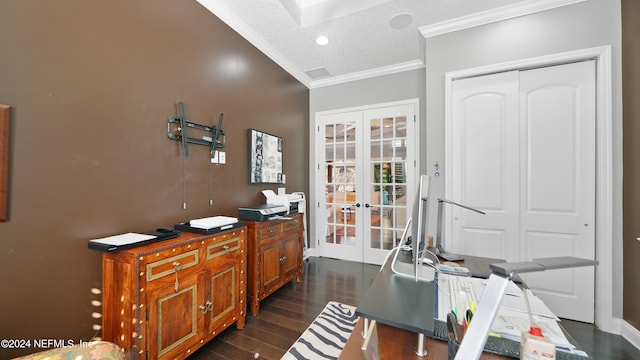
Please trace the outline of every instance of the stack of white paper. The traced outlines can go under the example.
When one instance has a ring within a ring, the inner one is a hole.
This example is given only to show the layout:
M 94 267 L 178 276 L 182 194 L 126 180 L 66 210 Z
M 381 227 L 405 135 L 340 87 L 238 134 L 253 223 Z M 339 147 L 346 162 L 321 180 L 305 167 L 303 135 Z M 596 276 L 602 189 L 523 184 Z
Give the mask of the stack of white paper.
M 503 337 L 520 342 L 522 331 L 529 331 L 531 324 L 527 313 L 508 309 L 501 307 L 491 327 L 491 331 Z M 532 315 L 534 326 L 539 327 L 542 331 L 545 337 L 549 338 L 557 347 L 570 351 L 576 348 L 570 343 L 559 326 L 556 319 L 548 317 L 536 315 Z
M 214 216 L 216 217 L 211 217 L 196 219 L 190 221 L 190 226 L 197 228 L 206 229 L 210 229 L 218 227 L 222 227 L 227 225 L 231 225 L 238 222 L 238 219 L 234 217 L 218 216 Z
M 110 245 L 116 246 L 120 246 L 132 244 L 156 238 L 156 236 L 144 234 L 134 233 L 125 233 L 127 234 L 116 235 L 98 239 L 90 240 L 92 242 Z

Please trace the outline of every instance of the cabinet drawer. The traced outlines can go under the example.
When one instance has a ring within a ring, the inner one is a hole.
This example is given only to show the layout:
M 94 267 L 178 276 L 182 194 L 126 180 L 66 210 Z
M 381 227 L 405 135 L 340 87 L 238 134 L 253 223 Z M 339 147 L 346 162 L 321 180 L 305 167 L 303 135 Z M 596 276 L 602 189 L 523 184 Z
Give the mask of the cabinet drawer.
M 258 229 L 258 238 L 261 240 L 270 237 L 275 236 L 281 233 L 281 226 L 282 225 L 279 224 L 275 225 Z
M 241 246 L 242 237 L 237 236 L 230 238 L 225 238 L 224 240 L 215 242 L 216 243 L 211 244 L 206 247 L 206 260 L 211 260 L 216 258 L 239 250 Z
M 150 263 L 146 265 L 146 278 L 147 282 L 153 281 L 169 275 L 174 275 L 177 271 L 181 271 L 191 267 L 196 266 L 199 262 L 199 251 L 196 249 L 157 261 Z
M 283 224 L 284 230 L 285 232 L 295 230 L 299 230 L 299 224 L 297 220 L 291 220 L 293 221 L 289 221 Z

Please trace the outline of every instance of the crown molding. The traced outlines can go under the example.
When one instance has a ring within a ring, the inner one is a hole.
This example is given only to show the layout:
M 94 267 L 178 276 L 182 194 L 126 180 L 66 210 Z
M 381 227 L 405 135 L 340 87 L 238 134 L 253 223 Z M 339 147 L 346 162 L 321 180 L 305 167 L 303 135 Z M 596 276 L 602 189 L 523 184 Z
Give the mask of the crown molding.
M 419 30 L 424 37 L 428 38 L 461 30 L 510 19 L 535 13 L 583 2 L 588 0 L 530 0 L 519 3 L 476 13 L 437 23 L 425 26 L 419 28 Z
M 214 0 L 197 0 L 201 5 L 212 13 L 229 26 L 255 47 L 303 84 L 309 88 L 312 80 L 307 74 L 296 67 L 281 54 L 271 46 L 258 34 L 250 28 L 238 17 L 218 1 Z
M 424 68 L 426 64 L 421 60 L 414 60 L 410 61 L 368 70 L 330 77 L 325 79 L 315 80 L 311 82 L 310 87 L 311 89 L 323 87 L 345 83 L 379 76 L 392 74 L 417 69 Z
M 292 63 L 284 56 L 276 50 L 257 33 L 250 28 L 238 17 L 218 1 L 214 0 L 197 0 L 201 5 L 233 29 L 245 39 L 295 78 L 308 88 L 318 88 L 385 75 L 422 68 L 426 66 L 422 60 L 415 60 L 383 67 L 316 80 L 314 80 L 307 74 Z M 427 38 L 474 27 L 569 5 L 582 2 L 588 0 L 528 0 L 520 3 L 469 15 L 418 28 L 422 35 Z
M 229 26 L 259 50 L 308 88 L 315 88 L 327 86 L 384 75 L 422 68 L 425 66 L 423 61 L 419 60 L 415 60 L 374 69 L 326 78 L 318 80 L 312 80 L 312 78 L 289 61 L 271 46 L 257 33 L 250 28 L 238 17 L 218 1 L 214 0 L 197 0 L 201 5 Z

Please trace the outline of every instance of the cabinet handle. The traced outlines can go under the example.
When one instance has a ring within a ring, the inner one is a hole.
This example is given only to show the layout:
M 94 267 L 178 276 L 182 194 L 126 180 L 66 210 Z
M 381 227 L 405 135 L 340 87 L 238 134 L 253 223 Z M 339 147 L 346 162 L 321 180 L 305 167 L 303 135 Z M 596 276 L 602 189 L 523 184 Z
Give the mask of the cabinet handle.
M 173 263 L 175 274 L 175 280 L 174 287 L 176 294 L 179 290 L 179 286 L 178 273 L 182 268 L 181 264 L 177 261 Z
M 282 264 L 286 263 L 288 259 L 288 257 L 284 256 L 280 258 L 279 261 Z
M 199 309 L 203 312 L 201 313 L 206 314 L 207 312 L 212 310 L 212 305 L 213 305 L 211 301 L 208 301 L 204 304 L 199 306 Z
M 224 251 L 228 251 L 230 247 L 228 245 L 224 245 L 223 248 Z

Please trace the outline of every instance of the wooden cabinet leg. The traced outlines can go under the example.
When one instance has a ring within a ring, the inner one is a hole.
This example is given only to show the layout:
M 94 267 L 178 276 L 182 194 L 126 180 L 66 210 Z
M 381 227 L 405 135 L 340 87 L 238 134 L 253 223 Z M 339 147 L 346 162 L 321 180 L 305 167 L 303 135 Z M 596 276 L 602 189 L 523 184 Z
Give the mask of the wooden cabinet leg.
M 237 329 L 243 329 L 245 326 L 245 316 L 243 316 L 237 320 L 236 325 Z
M 251 307 L 251 315 L 253 316 L 257 316 L 259 312 L 259 301 L 255 300 L 257 301 L 252 301 L 250 305 Z

